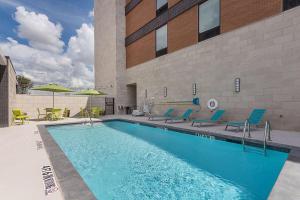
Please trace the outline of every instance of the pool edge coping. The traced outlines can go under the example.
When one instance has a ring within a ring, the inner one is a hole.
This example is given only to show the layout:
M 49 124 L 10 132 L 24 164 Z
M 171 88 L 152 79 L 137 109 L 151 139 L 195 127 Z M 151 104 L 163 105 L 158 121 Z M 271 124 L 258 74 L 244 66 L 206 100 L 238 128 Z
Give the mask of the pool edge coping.
M 47 127 L 56 126 L 82 124 L 86 121 L 79 121 L 81 122 L 61 123 L 49 124 L 41 125 L 37 125 L 47 153 L 50 161 L 52 165 L 60 186 L 61 187 L 61 191 L 65 200 L 96 200 L 96 198 L 92 192 L 88 187 L 71 162 L 50 134 L 47 129 Z M 132 123 L 137 123 L 148 126 L 160 128 L 166 128 L 170 130 L 197 136 L 197 134 L 211 136 L 218 140 L 221 140 L 234 143 L 241 142 L 241 138 L 236 136 L 230 136 L 219 133 L 212 133 L 214 132 L 200 130 L 198 131 L 180 127 L 176 127 L 166 124 L 162 125 L 149 122 L 143 122 L 129 119 L 115 118 L 110 119 L 96 120 L 95 119 L 94 123 L 98 123 L 110 121 L 122 121 Z M 271 142 L 269 142 L 268 147 L 274 150 L 281 151 L 289 154 L 286 161 L 290 161 L 300 163 L 300 148 L 288 145 Z M 247 139 L 244 141 L 251 145 L 261 145 L 263 141 L 251 139 Z M 280 175 L 280 173 L 273 187 L 271 193 L 273 190 L 275 185 Z M 78 189 L 79 186 L 82 189 Z M 59 159 L 57 158 L 59 155 Z
M 51 164 L 54 170 L 55 176 L 57 180 L 64 199 L 67 200 L 97 200 L 93 193 L 88 187 L 71 162 L 50 134 L 47 129 L 47 125 L 37 125 L 38 129 Z M 55 125 L 60 125 L 59 123 Z

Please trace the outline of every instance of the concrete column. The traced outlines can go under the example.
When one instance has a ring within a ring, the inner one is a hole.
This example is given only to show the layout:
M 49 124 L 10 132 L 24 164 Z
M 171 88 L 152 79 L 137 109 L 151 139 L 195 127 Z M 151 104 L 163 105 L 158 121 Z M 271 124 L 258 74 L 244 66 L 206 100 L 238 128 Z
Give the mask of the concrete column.
M 126 106 L 128 104 L 127 95 L 127 90 L 125 77 L 126 69 L 125 33 L 125 0 L 95 0 L 95 87 L 100 90 L 115 98 L 116 109 L 114 110 L 118 111 L 117 107 L 120 105 Z

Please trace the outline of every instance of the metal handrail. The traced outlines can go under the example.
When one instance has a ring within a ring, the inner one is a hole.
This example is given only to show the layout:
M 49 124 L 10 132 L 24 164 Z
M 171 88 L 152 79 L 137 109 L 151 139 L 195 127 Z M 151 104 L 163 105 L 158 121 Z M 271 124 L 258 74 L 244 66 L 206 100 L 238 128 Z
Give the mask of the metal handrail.
M 245 152 L 245 142 L 246 132 L 248 128 L 248 137 L 252 137 L 250 135 L 250 125 L 247 119 L 244 124 L 243 134 L 242 143 L 243 149 Z
M 271 141 L 271 126 L 269 121 L 266 121 L 265 126 L 264 132 L 264 136 L 263 147 L 264 155 L 266 155 L 267 151 L 267 141 Z M 246 133 L 248 130 L 248 135 L 249 139 L 251 137 L 250 132 L 250 123 L 246 120 L 244 125 L 242 141 L 243 151 L 245 151 L 245 143 Z
M 265 125 L 264 136 L 264 155 L 266 155 L 267 141 L 271 141 L 271 126 L 269 121 L 266 121 Z

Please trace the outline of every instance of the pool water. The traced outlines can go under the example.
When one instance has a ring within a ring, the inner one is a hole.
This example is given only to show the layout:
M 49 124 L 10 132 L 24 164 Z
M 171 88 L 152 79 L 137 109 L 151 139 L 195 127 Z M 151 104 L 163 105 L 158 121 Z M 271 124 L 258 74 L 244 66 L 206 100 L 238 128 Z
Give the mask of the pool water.
M 171 200 L 175 199 L 186 200 L 266 200 L 279 174 L 288 155 L 282 152 L 270 150 L 267 151 L 267 156 L 263 155 L 262 149 L 248 146 L 245 153 L 240 144 L 232 143 L 205 137 L 200 137 L 169 130 L 120 121 L 110 121 L 97 124 L 93 127 L 82 125 L 69 125 L 48 127 L 48 131 L 61 148 L 97 199 L 112 200 Z

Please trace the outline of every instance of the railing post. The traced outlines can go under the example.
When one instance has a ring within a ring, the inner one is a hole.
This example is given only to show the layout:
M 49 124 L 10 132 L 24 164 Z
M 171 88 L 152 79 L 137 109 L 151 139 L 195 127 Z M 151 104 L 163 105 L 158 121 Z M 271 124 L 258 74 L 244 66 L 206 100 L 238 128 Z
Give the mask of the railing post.
M 271 141 L 271 126 L 269 121 L 267 121 L 268 127 L 268 141 Z
M 246 120 L 244 126 L 243 132 L 243 136 L 242 141 L 243 151 L 245 151 L 245 137 L 248 125 L 248 120 Z

